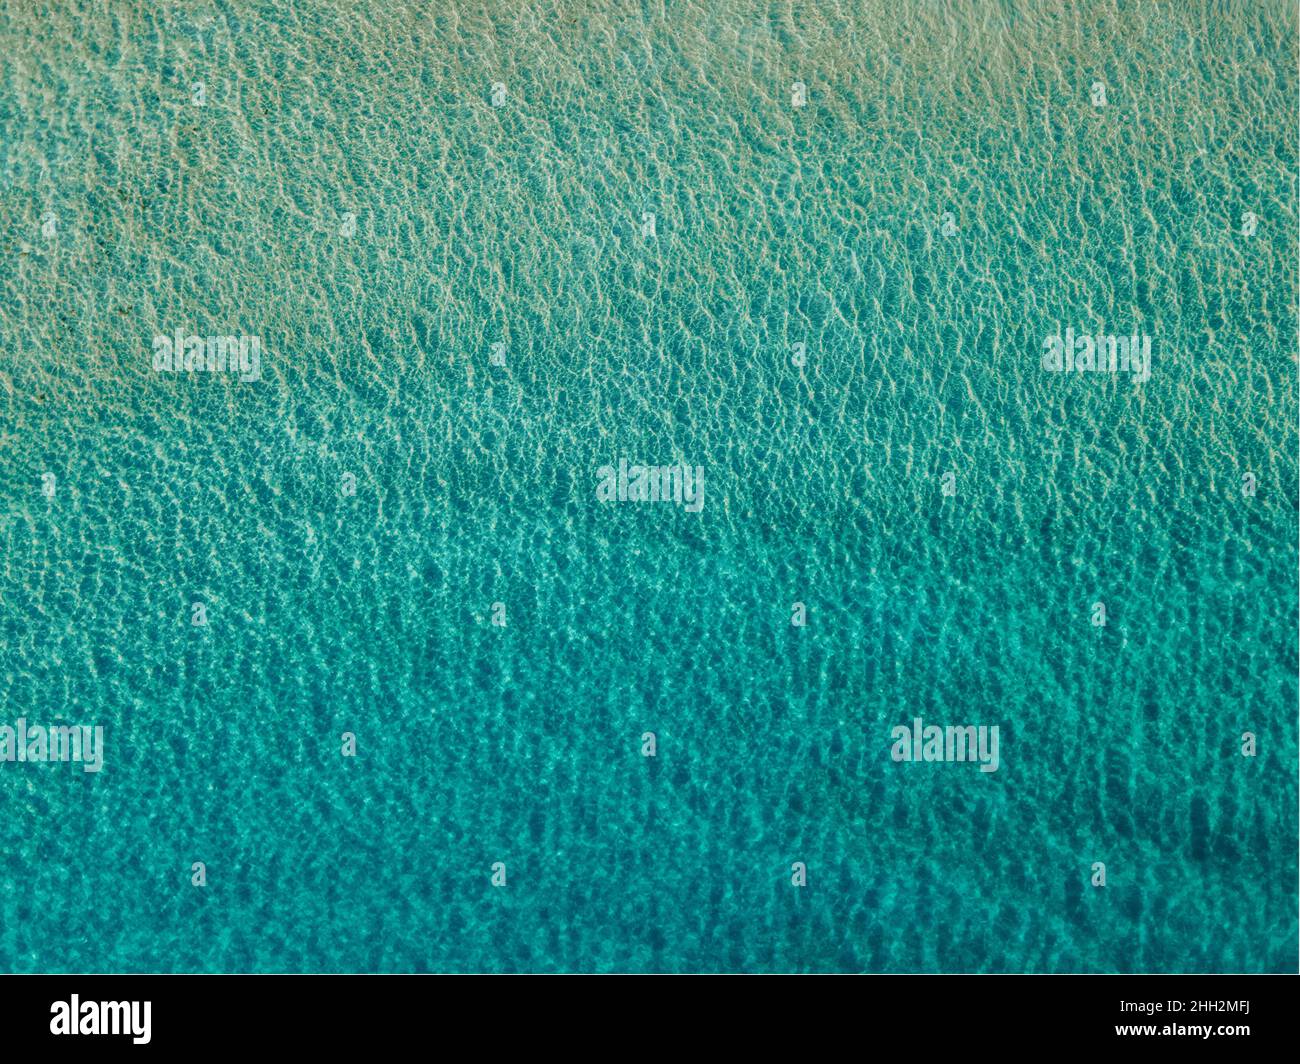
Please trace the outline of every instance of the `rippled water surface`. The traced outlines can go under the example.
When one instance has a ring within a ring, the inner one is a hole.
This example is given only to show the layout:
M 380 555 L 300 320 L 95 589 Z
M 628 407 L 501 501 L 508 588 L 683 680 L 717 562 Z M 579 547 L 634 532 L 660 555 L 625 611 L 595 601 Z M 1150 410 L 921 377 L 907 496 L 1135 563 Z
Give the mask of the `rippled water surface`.
M 0 723 L 102 725 L 105 767 L 0 762 L 0 969 L 14 971 L 1295 971 L 1297 959 L 1296 10 L 1288 3 L 610 2 L 544 4 L 217 0 L 0 3 Z M 891 728 L 926 723 L 1000 726 L 1000 768 L 892 760 Z M 1151 336 L 1151 376 L 1044 371 L 1043 339 L 1063 332 Z M 703 469 L 703 507 L 598 501 L 599 468 L 622 461 Z M 155 372 L 153 339 L 176 334 L 258 336 L 261 375 Z

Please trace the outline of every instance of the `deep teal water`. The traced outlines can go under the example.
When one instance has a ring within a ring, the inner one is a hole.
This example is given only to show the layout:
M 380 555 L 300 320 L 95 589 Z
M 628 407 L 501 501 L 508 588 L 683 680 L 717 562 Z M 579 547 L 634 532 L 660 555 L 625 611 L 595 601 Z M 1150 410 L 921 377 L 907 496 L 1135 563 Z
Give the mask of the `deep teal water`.
M 0 5 L 0 675 L 5 723 L 102 724 L 105 768 L 0 762 L 0 971 L 1295 971 L 1297 963 L 1296 11 L 1285 3 L 1231 4 L 567 4 L 549 13 L 461 5 L 216 2 Z M 1152 379 L 1044 373 L 1042 338 L 1064 327 L 1153 337 Z M 173 331 L 260 336 L 262 379 L 155 373 L 150 342 Z M 914 719 L 1001 727 L 1001 767 L 893 762 L 889 730 Z M 704 509 L 597 502 L 598 467 L 619 461 L 702 466 Z

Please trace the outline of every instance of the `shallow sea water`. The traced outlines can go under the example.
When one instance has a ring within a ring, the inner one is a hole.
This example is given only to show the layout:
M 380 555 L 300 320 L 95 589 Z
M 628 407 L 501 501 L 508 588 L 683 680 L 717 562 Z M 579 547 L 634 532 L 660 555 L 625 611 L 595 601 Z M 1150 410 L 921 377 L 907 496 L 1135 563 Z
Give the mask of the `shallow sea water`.
M 0 722 L 101 724 L 105 768 L 0 762 L 0 971 L 1294 971 L 1297 964 L 1296 10 L 1290 4 L 582 2 L 533 6 L 355 2 L 6 3 L 0 13 Z M 1042 338 L 1066 328 L 1152 336 L 1151 380 L 1042 370 Z M 928 723 L 1000 726 L 1000 769 L 892 761 L 890 729 L 920 716 Z M 261 337 L 261 380 L 154 372 L 151 342 L 176 331 Z M 704 508 L 598 502 L 598 468 L 621 460 L 704 467 Z

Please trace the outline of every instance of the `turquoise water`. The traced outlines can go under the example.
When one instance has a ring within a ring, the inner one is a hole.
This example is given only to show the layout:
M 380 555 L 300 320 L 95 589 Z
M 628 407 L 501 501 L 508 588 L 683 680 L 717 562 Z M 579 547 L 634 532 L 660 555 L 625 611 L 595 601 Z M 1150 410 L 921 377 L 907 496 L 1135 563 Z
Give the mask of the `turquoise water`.
M 576 3 L 538 7 L 359 2 L 21 3 L 0 3 L 0 643 L 1 723 L 103 725 L 104 769 L 0 761 L 0 971 L 1295 971 L 1297 964 L 1297 12 L 1278 3 Z M 1065 329 L 1152 337 L 1151 379 L 1044 371 L 1043 338 Z M 260 337 L 260 379 L 154 371 L 152 338 L 176 332 Z M 913 721 L 1000 727 L 1000 767 L 893 761 L 890 732 Z M 704 507 L 597 501 L 598 468 L 620 462 L 702 467 Z

